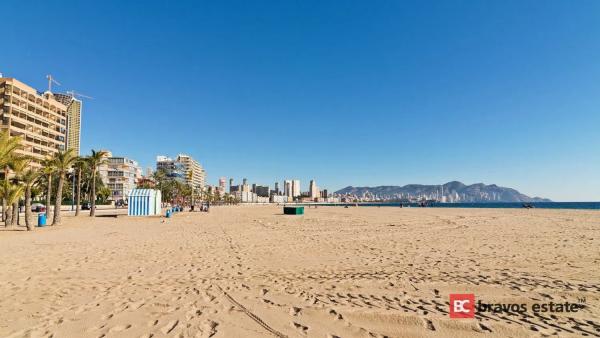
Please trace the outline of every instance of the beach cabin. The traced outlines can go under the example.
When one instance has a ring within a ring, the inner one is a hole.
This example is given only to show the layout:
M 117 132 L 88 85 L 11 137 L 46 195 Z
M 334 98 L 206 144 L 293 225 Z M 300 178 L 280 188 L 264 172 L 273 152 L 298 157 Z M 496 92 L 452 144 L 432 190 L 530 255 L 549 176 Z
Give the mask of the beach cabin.
M 128 216 L 148 216 L 161 215 L 161 194 L 160 190 L 148 189 L 134 189 L 130 191 L 128 198 Z

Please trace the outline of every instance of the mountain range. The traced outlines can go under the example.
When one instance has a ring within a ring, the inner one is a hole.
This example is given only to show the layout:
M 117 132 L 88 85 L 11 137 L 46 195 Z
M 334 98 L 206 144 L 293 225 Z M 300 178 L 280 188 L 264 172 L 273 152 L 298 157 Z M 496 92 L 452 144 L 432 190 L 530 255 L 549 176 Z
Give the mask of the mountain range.
M 365 187 L 357 187 L 349 186 L 335 192 L 339 195 L 344 195 L 348 194 L 360 197 L 367 195 L 389 200 L 392 199 L 435 199 L 450 202 L 551 202 L 551 200 L 544 198 L 527 196 L 514 189 L 500 186 L 494 184 L 488 185 L 481 183 L 469 185 L 457 181 L 453 181 L 442 185 L 431 185 L 411 184 L 403 186 L 387 186 Z

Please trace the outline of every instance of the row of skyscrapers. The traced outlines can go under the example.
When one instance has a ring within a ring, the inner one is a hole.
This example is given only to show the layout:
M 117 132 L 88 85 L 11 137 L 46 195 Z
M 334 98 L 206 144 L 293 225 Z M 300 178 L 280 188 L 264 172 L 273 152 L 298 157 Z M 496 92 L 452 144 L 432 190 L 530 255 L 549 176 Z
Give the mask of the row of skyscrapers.
M 268 186 L 253 184 L 249 184 L 246 178 L 242 179 L 242 184 L 234 185 L 234 179 L 230 178 L 228 190 L 226 187 L 227 181 L 226 177 L 220 177 L 218 187 L 209 187 L 209 189 L 214 189 L 223 194 L 228 193 L 242 202 L 275 203 L 284 203 L 296 201 L 303 202 L 334 202 L 334 197 L 330 196 L 326 189 L 320 190 L 313 179 L 310 181 L 309 190 L 305 192 L 301 191 L 300 180 L 283 180 L 283 189 L 280 188 L 279 182 L 275 182 L 273 190 Z

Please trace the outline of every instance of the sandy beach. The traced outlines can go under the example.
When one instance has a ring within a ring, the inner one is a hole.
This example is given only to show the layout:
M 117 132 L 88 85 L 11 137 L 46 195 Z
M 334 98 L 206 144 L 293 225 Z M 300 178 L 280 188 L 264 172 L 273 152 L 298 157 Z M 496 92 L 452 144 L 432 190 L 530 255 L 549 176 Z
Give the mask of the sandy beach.
M 268 206 L 213 207 L 210 213 L 180 213 L 169 219 L 159 218 L 64 217 L 64 225 L 29 232 L 0 230 L 0 337 L 421 337 L 507 337 L 600 335 L 600 212 L 592 211 L 498 209 L 384 208 L 353 208 L 325 207 L 306 209 L 305 216 L 284 216 L 280 207 Z M 528 312 L 477 312 L 475 319 L 450 319 L 449 314 L 449 294 L 472 293 L 484 303 L 527 304 Z M 532 312 L 533 305 L 552 302 L 583 305 L 577 312 Z

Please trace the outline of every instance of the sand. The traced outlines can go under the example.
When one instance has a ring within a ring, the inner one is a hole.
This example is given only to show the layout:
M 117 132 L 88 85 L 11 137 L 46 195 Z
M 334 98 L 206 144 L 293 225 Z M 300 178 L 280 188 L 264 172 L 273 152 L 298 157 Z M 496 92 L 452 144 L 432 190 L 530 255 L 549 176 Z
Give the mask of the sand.
M 524 337 L 557 334 L 561 336 L 600 335 L 600 211 L 521 210 L 517 209 L 356 208 L 324 207 L 306 210 L 305 216 L 284 216 L 276 206 L 213 207 L 210 213 L 179 213 L 170 219 L 153 218 L 64 217 L 64 225 L 29 232 L 0 230 L 0 337 L 404 337 Z M 448 314 L 450 293 L 474 293 L 477 300 L 493 303 L 519 303 L 578 302 L 585 306 L 576 313 L 478 313 L 475 319 L 450 319 Z

